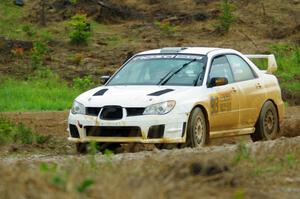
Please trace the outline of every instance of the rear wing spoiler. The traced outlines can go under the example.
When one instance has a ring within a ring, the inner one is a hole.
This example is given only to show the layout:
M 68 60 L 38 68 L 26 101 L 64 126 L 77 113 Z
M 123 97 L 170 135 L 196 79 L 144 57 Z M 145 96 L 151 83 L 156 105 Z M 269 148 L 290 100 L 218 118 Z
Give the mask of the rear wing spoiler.
M 277 71 L 277 65 L 276 60 L 274 54 L 267 55 L 259 54 L 249 54 L 244 56 L 248 57 L 246 58 L 253 59 L 268 59 L 268 67 L 266 71 L 266 73 L 271 74 L 272 74 Z

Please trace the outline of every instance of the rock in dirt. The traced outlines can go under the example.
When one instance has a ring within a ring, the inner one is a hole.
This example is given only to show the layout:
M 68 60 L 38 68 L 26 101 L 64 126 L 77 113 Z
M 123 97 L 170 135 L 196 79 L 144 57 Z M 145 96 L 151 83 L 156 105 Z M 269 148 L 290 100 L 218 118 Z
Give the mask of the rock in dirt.
M 198 162 L 195 162 L 190 165 L 190 173 L 193 175 L 213 176 L 214 175 L 225 172 L 229 170 L 227 165 L 221 165 L 215 162 L 212 162 L 210 161 L 205 164 L 202 164 Z

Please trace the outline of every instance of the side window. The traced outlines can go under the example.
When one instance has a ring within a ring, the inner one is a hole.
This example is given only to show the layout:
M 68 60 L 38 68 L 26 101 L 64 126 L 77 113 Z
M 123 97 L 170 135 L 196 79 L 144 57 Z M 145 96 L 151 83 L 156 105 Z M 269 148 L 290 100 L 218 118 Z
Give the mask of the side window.
M 232 69 L 234 76 L 235 81 L 241 81 L 253 79 L 255 78 L 255 76 L 252 70 L 248 64 L 240 57 L 236 55 L 226 55 L 227 58 L 232 68 Z
M 234 82 L 234 80 L 232 72 L 229 64 L 226 57 L 225 56 L 221 56 L 213 59 L 211 66 L 209 77 L 209 82 L 211 78 L 218 77 L 225 77 L 228 79 L 228 83 L 230 83 Z

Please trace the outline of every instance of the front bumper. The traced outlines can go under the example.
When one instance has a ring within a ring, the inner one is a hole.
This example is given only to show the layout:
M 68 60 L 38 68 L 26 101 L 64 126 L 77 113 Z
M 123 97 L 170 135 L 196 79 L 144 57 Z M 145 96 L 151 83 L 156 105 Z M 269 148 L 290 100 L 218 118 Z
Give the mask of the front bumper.
M 186 134 L 186 122 L 188 119 L 188 114 L 183 114 L 171 113 L 164 115 L 144 115 L 128 117 L 118 120 L 101 120 L 99 116 L 79 115 L 75 115 L 70 112 L 68 120 L 68 126 L 73 125 L 77 128 L 79 136 L 77 137 L 72 137 L 70 132 L 70 128 L 68 128 L 69 135 L 68 140 L 70 141 L 79 143 L 95 141 L 96 142 L 109 142 L 126 143 L 130 142 L 147 143 L 184 143 Z M 87 135 L 87 127 L 132 127 L 132 126 L 140 128 L 140 132 L 141 136 L 136 137 L 124 136 L 120 137 L 112 136 L 93 136 Z M 164 129 L 163 134 L 160 138 L 149 138 L 148 134 L 151 126 L 164 125 Z

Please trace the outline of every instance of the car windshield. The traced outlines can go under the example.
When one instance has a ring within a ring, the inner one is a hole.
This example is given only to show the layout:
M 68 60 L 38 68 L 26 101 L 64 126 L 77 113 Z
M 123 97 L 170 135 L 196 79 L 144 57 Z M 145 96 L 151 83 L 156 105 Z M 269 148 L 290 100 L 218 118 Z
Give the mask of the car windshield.
M 204 69 L 206 62 L 206 56 L 198 55 L 180 55 L 149 55 L 137 56 L 132 59 L 108 82 L 107 86 L 116 85 L 168 85 L 189 86 L 193 86 L 197 84 L 202 84 L 202 78 L 204 74 Z

